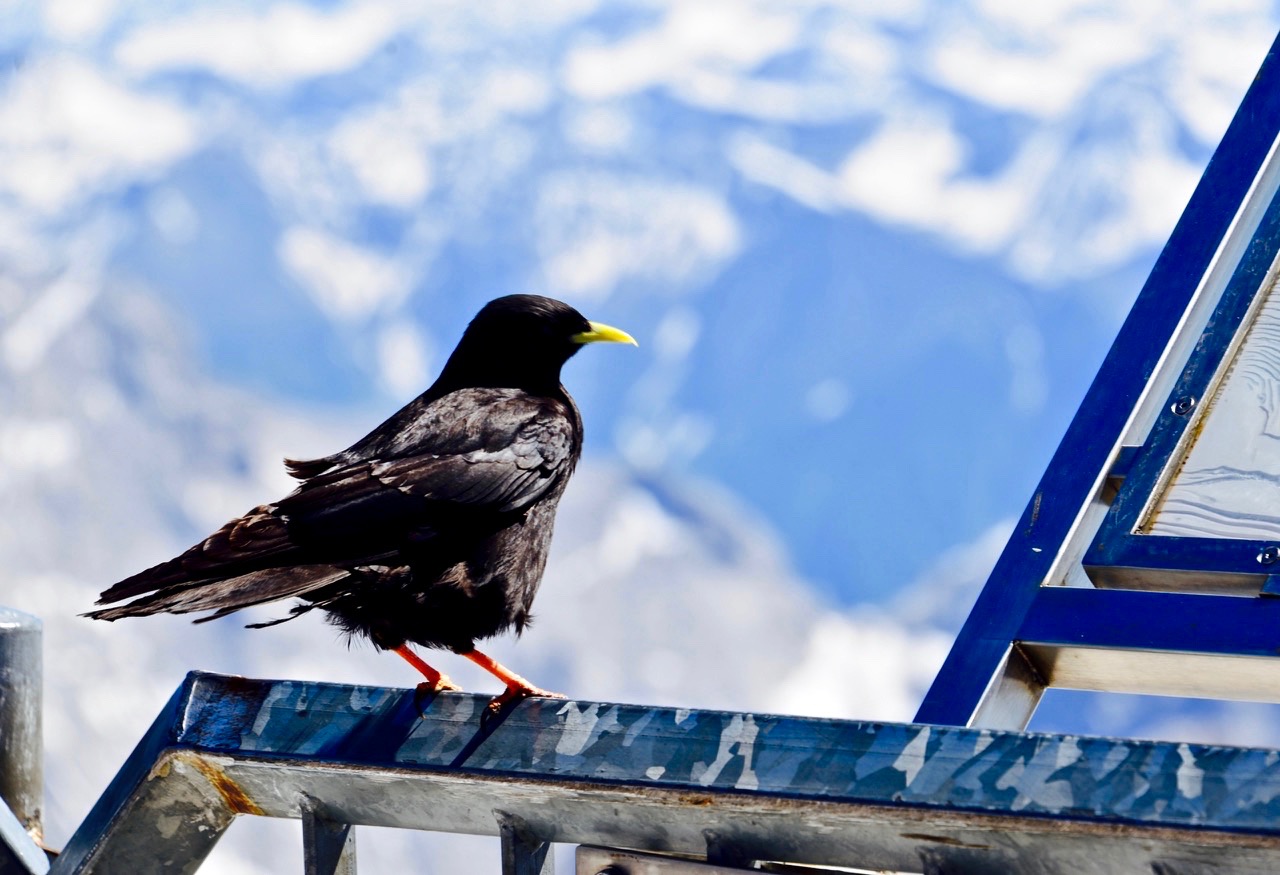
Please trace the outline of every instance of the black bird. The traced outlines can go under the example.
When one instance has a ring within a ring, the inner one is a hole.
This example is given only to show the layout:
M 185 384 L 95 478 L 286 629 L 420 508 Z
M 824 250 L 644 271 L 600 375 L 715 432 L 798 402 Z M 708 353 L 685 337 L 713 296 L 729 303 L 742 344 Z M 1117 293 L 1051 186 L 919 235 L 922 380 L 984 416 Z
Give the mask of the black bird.
M 214 611 L 198 623 L 253 605 L 293 597 L 303 599 L 285 618 L 254 626 L 268 626 L 320 607 L 345 632 L 367 636 L 378 648 L 396 651 L 427 678 L 420 690 L 459 689 L 411 650 L 410 643 L 456 651 L 497 676 L 507 688 L 490 706 L 495 711 L 514 698 L 549 695 L 474 648 L 474 642 L 512 628 L 522 632 L 545 567 L 556 507 L 582 451 L 582 423 L 578 409 L 561 383 L 561 366 L 585 344 L 603 341 L 636 344 L 626 332 L 588 320 L 565 303 L 539 296 L 513 295 L 490 301 L 471 322 L 433 386 L 348 449 L 310 461 L 284 460 L 289 473 L 303 483 L 283 500 L 254 508 L 179 556 L 126 579 L 104 591 L 96 604 L 128 603 L 86 614 L 104 621 L 163 612 Z

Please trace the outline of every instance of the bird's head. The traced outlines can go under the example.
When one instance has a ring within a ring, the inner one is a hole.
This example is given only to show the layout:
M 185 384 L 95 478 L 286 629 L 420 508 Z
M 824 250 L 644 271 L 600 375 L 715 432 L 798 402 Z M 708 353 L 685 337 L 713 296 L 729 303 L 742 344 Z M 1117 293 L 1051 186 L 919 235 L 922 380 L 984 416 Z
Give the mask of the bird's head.
M 511 295 L 489 301 L 472 320 L 443 370 L 437 385 L 445 384 L 450 390 L 466 386 L 495 386 L 537 389 L 559 386 L 561 366 L 586 344 L 600 342 L 637 343 L 629 334 L 605 324 L 589 321 L 573 307 L 555 299 L 533 295 Z

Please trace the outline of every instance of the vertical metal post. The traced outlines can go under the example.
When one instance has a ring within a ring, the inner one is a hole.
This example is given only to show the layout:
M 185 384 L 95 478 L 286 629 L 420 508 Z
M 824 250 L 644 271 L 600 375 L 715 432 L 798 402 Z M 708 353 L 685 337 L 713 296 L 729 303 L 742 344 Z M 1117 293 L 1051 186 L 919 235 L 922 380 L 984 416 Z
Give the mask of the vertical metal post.
M 42 838 L 43 763 L 42 738 L 42 622 L 36 617 L 11 608 L 0 607 L 0 795 L 26 831 L 39 842 Z
M 304 859 L 304 875 L 357 875 L 354 827 L 350 824 L 335 822 L 326 816 L 317 800 L 304 794 L 301 798 L 300 807 L 303 831 Z
M 1045 679 L 1040 676 L 1019 646 L 1015 644 L 1009 648 L 1004 662 L 997 670 L 988 689 L 979 702 L 968 722 L 971 727 L 1023 730 L 1031 719 L 1048 685 Z
M 500 830 L 502 865 L 502 875 L 555 875 L 553 844 L 540 839 L 520 817 L 501 811 L 494 811 Z
M 755 861 L 753 855 L 748 852 L 741 841 L 737 841 L 731 836 L 712 829 L 702 831 L 706 842 L 706 858 L 707 864 L 721 867 L 748 870 L 752 868 Z

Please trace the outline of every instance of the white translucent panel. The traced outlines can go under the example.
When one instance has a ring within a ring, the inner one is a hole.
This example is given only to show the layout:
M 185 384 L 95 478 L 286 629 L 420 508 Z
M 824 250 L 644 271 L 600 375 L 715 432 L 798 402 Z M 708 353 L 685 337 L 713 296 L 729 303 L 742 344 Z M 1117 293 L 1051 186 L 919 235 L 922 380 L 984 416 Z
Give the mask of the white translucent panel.
M 1202 412 L 1199 429 L 1180 469 L 1170 481 L 1143 530 L 1154 535 L 1261 540 L 1280 539 L 1280 296 L 1272 283 L 1209 408 Z

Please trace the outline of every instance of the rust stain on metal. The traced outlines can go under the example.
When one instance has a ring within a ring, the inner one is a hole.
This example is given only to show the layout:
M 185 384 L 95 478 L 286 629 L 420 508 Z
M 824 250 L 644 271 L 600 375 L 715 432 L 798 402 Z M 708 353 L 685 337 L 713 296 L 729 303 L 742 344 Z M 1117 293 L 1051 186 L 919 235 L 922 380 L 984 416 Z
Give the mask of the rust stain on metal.
M 955 847 L 985 850 L 991 849 L 991 845 L 976 843 L 970 843 L 952 837 L 922 833 L 901 833 L 902 838 L 921 841 Z
M 214 764 L 203 758 L 186 754 L 178 754 L 177 758 L 192 766 L 206 778 L 222 799 L 227 808 L 237 814 L 264 815 L 263 810 L 245 793 L 241 787 Z
M 686 796 L 679 800 L 685 804 L 698 807 L 713 805 L 715 801 L 711 796 Z
M 152 780 L 158 778 L 167 778 L 171 771 L 172 763 L 172 759 L 167 756 L 160 757 L 147 776 L 147 780 Z

